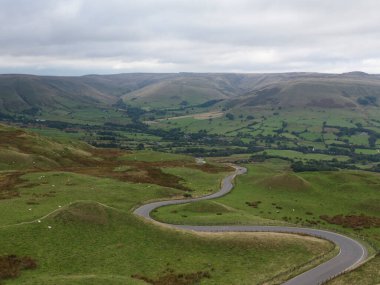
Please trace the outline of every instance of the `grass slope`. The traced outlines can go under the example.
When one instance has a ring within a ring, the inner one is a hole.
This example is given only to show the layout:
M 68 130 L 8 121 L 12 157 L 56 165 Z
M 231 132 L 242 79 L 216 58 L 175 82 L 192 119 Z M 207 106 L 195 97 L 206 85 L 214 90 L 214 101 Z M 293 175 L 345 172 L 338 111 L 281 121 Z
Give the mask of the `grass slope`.
M 1 124 L 0 125 L 0 170 L 42 169 L 47 169 L 66 166 L 94 163 L 97 159 L 91 156 L 94 148 L 80 142 L 62 143 L 53 139 L 49 139 L 31 132 Z
M 123 98 L 124 102 L 128 103 L 128 104 L 142 107 L 159 109 L 174 108 L 178 108 L 182 106 L 193 106 L 201 104 L 211 100 L 225 99 L 232 95 L 228 91 L 224 91 L 215 81 L 211 81 L 206 78 L 199 77 L 197 78 L 190 78 L 183 77 L 164 81 L 143 88 L 127 94 Z
M 5 113 L 16 113 L 33 109 L 45 110 L 60 109 L 70 109 L 77 106 L 95 106 L 103 104 L 109 104 L 116 101 L 115 97 L 111 96 L 106 93 L 102 93 L 84 82 L 78 77 L 55 77 L 43 76 L 21 75 L 0 75 L 0 112 Z
M 9 227 L 1 230 L 2 252 L 26 253 L 38 259 L 38 268 L 32 271 L 24 272 L 19 279 L 10 280 L 5 284 L 102 284 L 106 283 L 111 284 L 146 284 L 131 276 L 142 276 L 155 280 L 169 275 L 184 274 L 194 272 L 208 272 L 210 277 L 202 280 L 202 284 L 229 284 L 233 283 L 246 284 L 258 283 L 271 277 L 276 273 L 289 268 L 289 264 L 297 264 L 305 262 L 313 256 L 330 249 L 331 245 L 319 240 L 295 239 L 289 236 L 263 235 L 222 236 L 216 235 L 205 237 L 179 232 L 170 231 L 142 223 L 126 212 L 108 208 L 95 203 L 82 202 L 74 204 L 37 223 L 16 227 Z M 279 257 L 278 251 L 287 253 Z M 180 252 L 186 253 L 186 257 L 177 254 Z M 179 284 L 175 282 L 158 284 Z M 193 282 L 183 284 L 193 284 Z
M 195 203 L 191 205 L 179 205 L 160 208 L 155 214 L 158 219 L 174 223 L 209 224 L 227 224 L 286 223 L 307 226 L 314 226 L 338 230 L 363 237 L 373 243 L 376 248 L 380 247 L 380 225 L 379 196 L 380 174 L 358 171 L 314 172 L 294 173 L 289 169 L 287 163 L 279 160 L 273 160 L 267 162 L 248 165 L 248 174 L 238 177 L 236 188 L 228 195 L 211 202 Z M 218 203 L 220 209 L 216 210 L 209 203 Z M 202 207 L 202 211 L 197 210 Z
M 235 188 L 231 194 L 213 201 L 203 201 L 192 204 L 163 207 L 155 211 L 154 215 L 156 219 L 166 222 L 178 224 L 200 224 L 204 225 L 231 224 L 256 224 L 271 225 L 284 224 L 323 228 L 342 232 L 358 239 L 364 239 L 370 246 L 370 254 L 380 249 L 380 209 L 379 192 L 380 178 L 379 174 L 361 171 L 312 172 L 296 173 L 291 172 L 286 162 L 277 159 L 274 159 L 248 166 L 248 174 L 238 177 Z M 352 272 L 342 275 L 327 284 L 360 284 L 365 285 L 378 284 L 380 276 L 378 268 L 379 258 L 378 256 Z
M 222 235 L 218 234 L 202 235 L 170 230 L 145 223 L 131 213 L 135 206 L 151 200 L 182 196 L 185 188 L 193 195 L 198 195 L 215 187 L 229 168 L 208 164 L 200 165 L 182 156 L 168 156 L 158 153 L 141 152 L 133 155 L 114 150 L 99 150 L 84 146 L 71 147 L 79 154 L 70 156 L 71 160 L 66 160 L 60 148 L 66 145 L 17 129 L 2 126 L 2 131 L 16 138 L 11 146 L 6 144 L 11 139 L 4 140 L 0 148 L 6 151 L 11 147 L 18 153 L 46 156 L 53 154 L 60 165 L 51 169 L 36 168 L 31 165 L 22 165 L 2 171 L 0 180 L 13 195 L 7 195 L 0 199 L 0 256 L 31 256 L 37 263 L 37 269 L 22 271 L 20 277 L 6 280 L 5 284 L 144 284 L 193 284 L 199 282 L 203 284 L 245 284 L 260 283 L 270 279 L 274 282 L 285 279 L 319 256 L 329 252 L 333 249 L 330 243 L 316 239 L 297 238 L 286 235 Z M 196 185 L 189 184 L 194 177 L 201 177 Z M 90 153 L 90 159 L 84 159 L 88 155 L 81 152 L 85 149 Z M 61 160 L 68 164 L 61 165 Z M 186 257 L 178 253 L 186 253 Z

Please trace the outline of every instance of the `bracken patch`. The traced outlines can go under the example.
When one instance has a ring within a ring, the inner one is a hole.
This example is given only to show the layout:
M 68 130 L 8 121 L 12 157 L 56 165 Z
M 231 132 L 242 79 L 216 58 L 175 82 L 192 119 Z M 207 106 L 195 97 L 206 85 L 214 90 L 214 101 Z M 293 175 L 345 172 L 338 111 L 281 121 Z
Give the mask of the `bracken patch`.
M 34 269 L 38 266 L 35 260 L 30 257 L 26 256 L 22 257 L 18 257 L 15 255 L 7 255 L 5 256 L 0 256 L 0 282 L 3 280 L 11 278 L 15 278 L 19 276 L 21 270 Z
M 8 199 L 20 196 L 19 192 L 15 190 L 15 187 L 19 184 L 25 181 L 19 177 L 23 174 L 19 172 L 14 172 L 16 173 L 10 173 L 2 175 L 0 175 L 0 200 L 3 199 Z
M 376 227 L 380 227 L 380 218 L 376 217 L 368 216 L 361 214 L 363 215 L 345 215 L 347 216 L 341 215 L 330 216 L 324 215 L 320 216 L 321 219 L 331 224 L 341 225 L 341 226 L 355 229 L 366 228 Z
M 137 274 L 130 276 L 133 278 L 145 281 L 149 284 L 156 285 L 189 285 L 198 284 L 202 279 L 211 277 L 209 272 L 205 271 L 200 271 L 192 273 L 180 273 L 176 274 L 171 270 L 169 269 L 165 271 L 161 277 L 160 275 L 157 279 L 153 279 Z
M 247 205 L 254 208 L 258 208 L 259 204 L 261 204 L 261 201 L 253 201 L 251 202 L 246 202 L 246 206 Z

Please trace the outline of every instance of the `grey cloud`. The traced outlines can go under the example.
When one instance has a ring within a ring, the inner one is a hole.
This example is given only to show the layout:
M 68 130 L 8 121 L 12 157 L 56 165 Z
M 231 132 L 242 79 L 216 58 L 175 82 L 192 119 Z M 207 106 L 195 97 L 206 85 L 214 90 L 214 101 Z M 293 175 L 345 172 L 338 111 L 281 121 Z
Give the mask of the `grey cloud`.
M 89 73 L 195 71 L 233 72 L 332 71 L 336 72 L 360 69 L 369 72 L 380 72 L 380 21 L 378 15 L 380 2 L 376 0 L 286 0 L 141 0 L 137 1 L 107 0 L 33 0 L 0 0 L 0 72 L 19 72 L 69 74 Z

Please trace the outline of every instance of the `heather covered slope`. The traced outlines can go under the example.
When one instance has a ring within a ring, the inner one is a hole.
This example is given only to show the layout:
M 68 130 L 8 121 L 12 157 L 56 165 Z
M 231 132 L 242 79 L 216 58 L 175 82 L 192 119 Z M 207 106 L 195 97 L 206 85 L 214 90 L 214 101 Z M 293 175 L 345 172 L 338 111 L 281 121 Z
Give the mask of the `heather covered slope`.
M 45 169 L 49 169 L 59 167 L 66 167 L 76 165 L 85 165 L 92 164 L 100 159 L 91 154 L 96 150 L 88 145 L 77 141 L 69 143 L 64 143 L 38 135 L 32 132 L 28 131 L 22 129 L 0 124 L 0 170 Z

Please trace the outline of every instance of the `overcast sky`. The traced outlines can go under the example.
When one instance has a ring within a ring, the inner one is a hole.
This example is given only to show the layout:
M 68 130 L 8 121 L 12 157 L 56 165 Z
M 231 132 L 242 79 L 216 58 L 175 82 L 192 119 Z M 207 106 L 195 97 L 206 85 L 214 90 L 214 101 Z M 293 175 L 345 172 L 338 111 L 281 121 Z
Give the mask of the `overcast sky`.
M 0 73 L 22 73 L 68 75 L 76 75 L 92 73 L 153 72 L 280 72 L 295 71 L 340 72 L 360 70 L 370 73 L 380 73 L 380 0 L 374 0 L 134 0 L 0 0 Z

